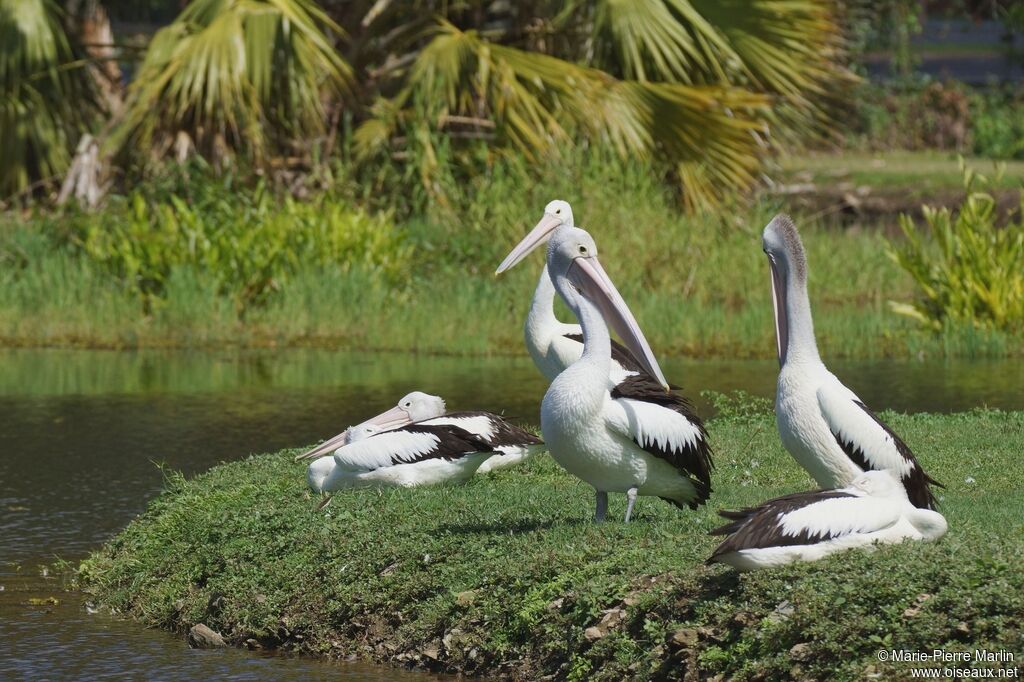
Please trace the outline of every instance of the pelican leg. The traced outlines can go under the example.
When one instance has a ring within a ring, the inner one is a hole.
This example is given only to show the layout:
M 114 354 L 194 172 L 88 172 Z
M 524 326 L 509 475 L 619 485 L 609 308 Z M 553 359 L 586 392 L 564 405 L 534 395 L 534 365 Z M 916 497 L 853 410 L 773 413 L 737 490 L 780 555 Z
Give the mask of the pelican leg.
M 638 493 L 638 488 L 634 486 L 627 491 L 627 497 L 628 501 L 627 508 L 625 515 L 625 523 L 630 522 L 631 516 Z
M 596 493 L 596 503 L 595 522 L 600 523 L 604 522 L 608 505 L 608 492 L 598 490 Z

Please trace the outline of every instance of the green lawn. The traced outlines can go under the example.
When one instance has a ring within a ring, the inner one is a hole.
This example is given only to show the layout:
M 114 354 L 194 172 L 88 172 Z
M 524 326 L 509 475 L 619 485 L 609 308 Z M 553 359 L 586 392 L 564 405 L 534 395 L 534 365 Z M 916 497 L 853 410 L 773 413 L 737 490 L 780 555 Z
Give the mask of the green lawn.
M 640 498 L 637 523 L 591 524 L 593 492 L 543 456 L 522 467 L 477 479 L 462 487 L 339 493 L 323 512 L 305 488 L 303 468 L 288 450 L 222 465 L 190 481 L 170 475 L 166 490 L 137 521 L 81 565 L 78 580 L 96 602 L 138 619 L 141 624 L 181 631 L 204 622 L 238 646 L 251 638 L 266 646 L 321 656 L 356 656 L 408 666 L 535 679 L 543 675 L 574 679 L 677 679 L 720 674 L 726 679 L 850 679 L 907 677 L 909 665 L 878 663 L 878 649 L 1008 650 L 1024 657 L 1024 493 L 1024 413 L 976 412 L 953 415 L 885 415 L 933 476 L 947 485 L 939 496 L 951 530 L 943 540 L 845 553 L 817 563 L 740 576 L 726 567 L 702 564 L 717 542 L 707 532 L 721 523 L 716 510 L 752 504 L 777 494 L 812 488 L 811 481 L 781 448 L 767 407 L 710 421 L 715 450 L 714 493 L 708 505 L 695 512 L 679 510 L 656 499 Z M 624 498 L 613 495 L 610 517 L 622 517 Z
M 865 186 L 874 191 L 889 193 L 908 193 L 927 202 L 929 193 L 963 190 L 963 178 L 958 157 L 954 153 L 935 151 L 909 151 L 867 152 L 840 151 L 842 152 L 792 155 L 781 160 L 783 176 L 789 182 L 809 181 L 827 188 L 846 182 L 856 186 Z M 997 178 L 997 162 L 990 159 L 968 157 L 964 160 L 969 167 L 992 180 L 994 188 L 1019 190 L 1024 174 L 1024 161 L 1006 161 L 1002 175 Z

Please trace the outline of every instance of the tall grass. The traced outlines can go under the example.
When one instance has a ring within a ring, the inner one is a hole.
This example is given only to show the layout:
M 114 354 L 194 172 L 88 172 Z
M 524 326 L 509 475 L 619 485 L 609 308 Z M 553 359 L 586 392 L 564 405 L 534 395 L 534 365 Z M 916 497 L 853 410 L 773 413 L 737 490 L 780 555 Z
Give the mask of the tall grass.
M 229 186 L 191 185 L 176 191 L 148 191 L 128 207 L 143 201 L 145 220 L 116 205 L 98 217 L 60 216 L 0 220 L 0 336 L 7 344 L 113 346 L 306 345 L 451 353 L 523 353 L 521 328 L 542 262 L 540 252 L 500 279 L 491 274 L 500 260 L 539 217 L 545 202 L 557 197 L 573 202 L 577 223 L 593 232 L 603 260 L 659 353 L 700 356 L 767 357 L 775 353 L 768 276 L 759 233 L 777 207 L 767 204 L 705 216 L 683 216 L 660 180 L 640 164 L 620 162 L 599 150 L 574 152 L 562 163 L 534 167 L 516 158 L 494 163 L 488 172 L 457 188 L 455 202 L 393 221 L 358 214 L 349 185 L 305 203 L 248 197 Z M 827 357 L 930 355 L 998 356 L 1020 352 L 1019 339 L 1009 333 L 952 326 L 936 334 L 889 310 L 886 302 L 914 296 L 914 281 L 887 256 L 884 236 L 871 230 L 837 230 L 798 218 L 810 262 L 810 288 L 819 342 Z M 161 279 L 141 297 L 138 280 L 125 276 L 121 263 L 139 248 L 112 253 L 113 261 L 97 256 L 88 241 L 112 239 L 95 232 L 108 229 L 124 238 L 159 239 L 163 229 L 173 236 L 154 259 Z M 212 235 L 234 259 L 185 258 L 177 251 L 189 242 L 168 226 L 185 223 L 198 234 Z M 332 215 L 350 216 L 362 236 L 353 249 L 305 234 Z M 264 287 L 254 296 L 246 273 L 263 272 L 245 260 L 251 255 L 255 247 L 257 260 L 270 252 L 281 274 L 257 279 Z M 257 238 L 230 250 L 231 239 L 248 231 Z M 146 230 L 147 220 L 166 221 L 153 238 Z M 257 236 L 268 232 L 278 240 L 269 249 Z M 135 227 L 118 224 L 125 216 Z

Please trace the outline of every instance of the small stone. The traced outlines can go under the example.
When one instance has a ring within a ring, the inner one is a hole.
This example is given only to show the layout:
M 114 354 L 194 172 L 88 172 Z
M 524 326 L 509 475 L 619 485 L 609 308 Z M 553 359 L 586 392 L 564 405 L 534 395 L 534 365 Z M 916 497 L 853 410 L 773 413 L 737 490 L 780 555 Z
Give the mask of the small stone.
M 790 658 L 796 661 L 804 661 L 811 657 L 812 651 L 812 646 L 808 643 L 798 643 L 789 650 Z
M 628 596 L 622 600 L 623 605 L 628 607 L 635 606 L 639 601 L 638 597 L 634 596 Z
M 600 639 L 605 636 L 605 632 L 598 627 L 594 626 L 588 628 L 584 631 L 584 635 L 587 640 L 591 641 L 595 641 Z
M 676 630 L 672 635 L 672 641 L 677 645 L 683 647 L 692 647 L 698 643 L 699 637 L 697 630 L 690 628 Z
M 200 649 L 224 647 L 227 645 L 222 636 L 205 625 L 200 623 L 195 625 L 190 629 L 187 639 L 190 647 Z
M 772 614 L 768 615 L 768 621 L 774 623 L 783 622 L 791 616 L 795 610 L 794 606 L 787 600 L 784 600 L 778 604 Z
M 266 603 L 267 599 L 266 595 L 261 594 L 257 594 L 255 597 L 255 601 L 260 604 L 262 604 Z
M 968 625 L 964 620 L 958 623 L 956 630 L 964 634 L 970 634 L 970 629 Z
M 554 600 L 547 604 L 546 609 L 550 611 L 555 611 L 561 609 L 564 603 L 564 598 L 561 597 Z
M 475 599 L 477 595 L 477 590 L 468 590 L 456 594 L 456 603 L 462 606 L 466 606 L 472 603 Z
M 434 644 L 430 644 L 422 650 L 422 654 L 426 657 L 432 660 L 438 660 L 439 656 L 439 647 Z
M 252 638 L 247 638 L 244 643 L 246 647 L 250 650 L 257 650 L 262 649 L 262 645 L 256 639 Z

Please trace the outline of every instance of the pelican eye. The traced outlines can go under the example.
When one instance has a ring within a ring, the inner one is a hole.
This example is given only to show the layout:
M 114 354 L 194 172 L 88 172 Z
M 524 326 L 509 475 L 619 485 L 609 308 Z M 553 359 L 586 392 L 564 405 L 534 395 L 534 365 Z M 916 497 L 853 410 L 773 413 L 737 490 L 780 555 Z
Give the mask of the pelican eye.
M 580 254 L 584 254 L 584 256 L 587 252 L 587 247 L 584 245 L 579 245 L 578 248 Z

